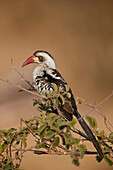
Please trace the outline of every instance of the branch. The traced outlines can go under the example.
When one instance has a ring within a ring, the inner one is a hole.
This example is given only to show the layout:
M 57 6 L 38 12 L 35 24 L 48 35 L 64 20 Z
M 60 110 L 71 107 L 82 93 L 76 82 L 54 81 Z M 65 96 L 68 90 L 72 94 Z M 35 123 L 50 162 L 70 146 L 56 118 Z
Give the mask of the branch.
M 1 78 L 0 77 L 0 81 L 2 81 L 9 84 L 13 87 L 14 87 L 18 88 L 26 92 L 41 98 L 46 99 L 48 99 L 46 97 L 42 96 L 37 93 L 35 93 L 26 89 L 20 85 L 18 84 L 11 83 L 9 80 L 5 80 Z
M 22 79 L 23 80 L 33 89 L 34 89 L 34 85 L 33 87 L 32 84 L 24 78 L 24 77 L 17 69 L 14 65 L 13 63 L 13 59 L 11 59 L 11 64 L 14 71 L 18 73 L 18 74 Z
M 90 140 L 84 133 L 77 129 L 74 129 L 70 128 L 71 131 L 78 134 L 83 137 L 87 140 L 89 140 L 90 142 Z
M 103 104 L 110 99 L 113 95 L 113 90 L 108 96 L 97 105 L 95 106 L 98 107 Z
M 106 122 L 110 123 L 109 124 L 109 126 L 110 124 L 113 129 L 113 125 L 107 118 L 103 113 L 103 112 L 96 108 L 98 107 L 110 98 L 112 95 L 107 96 L 109 97 L 105 97 L 107 98 L 98 104 L 99 105 L 94 106 L 85 102 L 84 103 L 85 105 L 91 108 L 90 112 L 94 110 L 98 113 L 104 118 L 104 122 L 106 126 L 107 129 L 111 132 L 112 132 L 110 128 L 108 126 Z M 83 117 L 87 115 L 89 112 L 88 112 L 84 114 Z M 111 94 L 112 94 L 112 93 L 111 92 Z

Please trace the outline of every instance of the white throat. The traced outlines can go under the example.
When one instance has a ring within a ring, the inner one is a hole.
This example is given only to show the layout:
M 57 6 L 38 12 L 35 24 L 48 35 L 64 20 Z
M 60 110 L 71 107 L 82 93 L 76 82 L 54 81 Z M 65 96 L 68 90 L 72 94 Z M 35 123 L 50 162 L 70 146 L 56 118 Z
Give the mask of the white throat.
M 44 67 L 39 65 L 34 69 L 33 74 L 33 79 L 35 82 L 35 78 L 38 76 L 43 76 Z

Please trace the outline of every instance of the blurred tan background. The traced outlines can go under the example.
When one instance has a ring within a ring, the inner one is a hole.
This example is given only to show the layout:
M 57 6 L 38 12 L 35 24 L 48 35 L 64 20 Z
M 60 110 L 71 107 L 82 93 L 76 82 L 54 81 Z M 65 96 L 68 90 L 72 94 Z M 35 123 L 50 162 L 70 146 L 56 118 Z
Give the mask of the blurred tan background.
M 11 58 L 12 58 L 19 71 L 24 74 L 27 79 L 32 81 L 32 72 L 36 65 L 30 65 L 22 69 L 21 66 L 23 62 L 37 50 L 41 49 L 46 50 L 52 54 L 56 62 L 57 68 L 72 88 L 75 97 L 79 96 L 89 103 L 99 102 L 105 98 L 113 89 L 113 0 L 41 0 L 43 1 L 35 0 L 13 0 L 7 1 L 0 0 L 0 77 L 11 80 L 12 82 L 21 84 L 25 87 L 28 87 L 21 80 L 21 78 L 11 69 Z M 34 115 L 38 114 L 36 110 L 32 105 L 32 100 L 34 96 L 24 93 L 18 93 L 18 89 L 10 87 L 7 83 L 0 82 L 0 128 L 4 129 L 12 127 L 19 127 L 20 118 L 29 119 Z M 76 167 L 72 165 L 70 157 L 66 156 L 38 156 L 31 153 L 26 153 L 21 166 L 27 170 L 53 170 L 64 170 L 74 170 Z M 104 162 L 98 164 L 95 160 L 95 156 L 86 156 L 81 162 L 80 167 L 76 169 L 99 170 L 105 170 L 112 169 Z M 113 122 L 113 111 L 112 107 L 113 99 L 108 100 L 101 109 L 106 115 L 109 120 Z M 103 127 L 107 133 L 102 117 L 95 113 L 89 115 L 91 115 L 97 118 L 100 126 L 102 129 Z M 89 109 L 79 105 L 79 110 L 83 115 Z

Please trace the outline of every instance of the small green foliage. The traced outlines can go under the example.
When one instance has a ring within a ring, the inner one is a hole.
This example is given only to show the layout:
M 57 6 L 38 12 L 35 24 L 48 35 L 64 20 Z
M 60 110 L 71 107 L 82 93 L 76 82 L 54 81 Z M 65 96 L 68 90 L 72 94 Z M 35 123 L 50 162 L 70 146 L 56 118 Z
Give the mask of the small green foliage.
M 66 92 L 68 92 L 70 88 L 69 87 L 68 85 L 65 85 Z
M 26 138 L 22 137 L 21 140 L 24 146 L 25 149 L 27 146 Z
M 78 143 L 79 145 L 80 140 L 76 138 L 72 137 L 69 138 L 69 139 L 75 147 L 76 146 L 77 146 Z
M 84 152 L 86 149 L 86 145 L 82 144 L 81 143 L 78 147 L 78 148 L 80 152 L 80 158 L 81 160 L 84 156 Z
M 37 105 L 38 103 L 38 101 L 37 100 L 33 100 L 33 106 Z
M 57 85 L 55 83 L 51 83 L 52 87 L 53 85 L 54 91 L 56 94 L 58 90 L 58 89 Z
M 104 133 L 105 133 L 103 129 L 101 132 L 100 130 L 100 135 L 103 139 L 105 137 Z
M 79 159 L 73 159 L 72 162 L 75 166 L 79 166 L 80 162 L 79 164 Z
M 109 140 L 113 145 L 113 133 L 112 131 L 109 135 Z
M 108 145 L 105 144 L 107 143 L 103 143 L 104 151 L 104 153 L 111 152 L 112 151 L 112 147 L 108 146 Z
M 92 128 L 96 128 L 97 127 L 97 123 L 95 119 L 89 116 L 86 116 L 86 118 Z
M 60 136 L 62 140 L 62 145 L 66 145 L 65 139 L 63 135 L 60 135 Z
M 84 101 L 82 98 L 77 97 L 76 102 L 77 104 L 81 104 L 85 102 Z
M 54 134 L 56 134 L 54 130 L 49 129 L 47 132 L 46 136 L 48 137 L 46 138 L 51 138 L 52 137 L 56 135 Z
M 68 98 L 71 98 L 71 93 L 68 92 L 67 95 Z
M 100 162 L 102 161 L 102 158 L 98 155 L 97 154 L 96 159 L 99 163 Z
M 74 117 L 70 123 L 71 126 L 74 127 L 75 123 L 76 125 L 77 119 L 75 118 Z
M 55 102 L 55 103 L 58 108 L 58 99 L 56 97 Z
M 110 165 L 108 166 L 112 166 L 113 165 L 113 161 L 106 156 L 105 155 L 104 160 Z
M 12 132 L 16 131 L 18 129 L 12 128 L 10 128 L 7 132 L 7 136 L 11 136 Z
M 11 128 L 7 130 L 0 130 L 0 159 L 2 160 L 2 164 L 0 161 L 0 169 L 7 169 L 24 170 L 20 168 L 20 164 L 22 160 L 23 153 L 29 150 L 32 151 L 39 151 L 43 153 L 42 150 L 47 154 L 52 154 L 52 152 L 60 154 L 64 153 L 65 154 L 69 154 L 72 159 L 72 163 L 77 166 L 81 163 L 79 162 L 84 156 L 87 150 L 85 140 L 82 140 L 85 138 L 85 134 L 78 130 L 78 132 L 75 128 L 77 120 L 78 119 L 74 118 L 69 122 L 62 118 L 60 108 L 64 107 L 65 103 L 71 98 L 70 89 L 68 85 L 65 85 L 63 92 L 63 88 L 58 88 L 56 84 L 52 83 L 53 89 L 50 93 L 48 91 L 44 92 L 45 98 L 37 99 L 33 101 L 33 105 L 41 112 L 40 116 L 35 116 L 28 120 L 23 120 L 19 129 Z M 113 135 L 112 131 L 107 137 L 104 130 L 100 131 L 98 127 L 97 128 L 97 123 L 95 119 L 87 115 L 86 118 L 92 128 L 95 135 L 103 151 L 104 155 L 104 159 L 111 167 L 113 164 L 112 160 L 108 157 L 112 156 L 109 154 L 112 153 Z M 34 139 L 33 146 L 28 147 L 28 138 L 30 134 Z M 78 98 L 76 103 L 82 104 L 85 100 Z M 102 160 L 98 155 L 96 158 L 99 163 Z M 104 140 L 108 141 L 109 143 L 106 143 Z M 15 161 L 11 161 L 12 157 Z M 77 135 L 81 135 L 81 139 L 80 136 Z M 107 144 L 111 144 L 110 146 Z M 76 132 L 76 137 L 75 135 Z M 87 141 L 87 136 L 86 139 Z
M 41 135 L 43 131 L 44 131 L 47 126 L 46 125 L 42 125 L 38 128 L 40 129 L 38 130 L 40 134 Z
M 2 149 L 1 140 L 0 143 L 0 155 L 2 153 Z
M 65 103 L 65 97 L 64 99 L 63 95 L 59 95 L 60 99 L 61 97 L 62 105 L 66 104 Z
M 60 140 L 61 139 L 57 136 L 54 141 L 52 145 L 52 147 L 55 147 L 59 145 Z
M 3 170 L 11 170 L 12 168 L 10 164 L 9 164 L 5 166 L 4 166 Z
M 39 105 L 42 104 L 42 99 L 41 98 L 39 99 L 37 105 L 39 102 Z

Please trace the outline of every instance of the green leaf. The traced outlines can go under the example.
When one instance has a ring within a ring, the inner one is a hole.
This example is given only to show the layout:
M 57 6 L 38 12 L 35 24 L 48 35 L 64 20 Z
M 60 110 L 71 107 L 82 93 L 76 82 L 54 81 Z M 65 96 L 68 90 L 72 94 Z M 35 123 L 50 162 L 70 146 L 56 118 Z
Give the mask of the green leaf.
M 16 150 L 15 155 L 16 160 L 20 160 L 19 155 L 19 151 L 17 151 Z
M 67 95 L 68 98 L 71 98 L 71 93 L 68 92 Z
M 105 152 L 111 152 L 112 151 L 112 147 L 109 146 L 105 144 L 104 145 L 103 143 Z
M 58 122 L 59 129 L 62 130 L 66 127 L 69 127 L 69 123 L 65 121 L 60 121 L 62 122 Z
M 55 83 L 51 83 L 52 87 L 53 85 L 54 91 L 56 94 L 58 90 L 58 89 L 57 85 Z
M 2 151 L 4 151 L 8 146 L 7 142 L 5 141 L 2 145 Z
M 44 142 L 40 144 L 39 147 L 41 148 L 45 148 L 45 143 Z
M 97 154 L 96 159 L 99 163 L 100 162 L 102 161 L 102 157 L 98 155 Z
M 113 164 L 112 160 L 110 159 L 106 156 L 105 155 L 104 160 L 109 164 L 107 165 L 112 166 Z
M 62 145 L 66 145 L 65 139 L 63 135 L 60 135 L 62 140 Z
M 95 119 L 89 116 L 86 116 L 86 118 L 92 128 L 96 128 L 97 127 L 97 123 Z
M 39 129 L 39 133 L 41 134 L 43 130 L 48 126 L 45 125 L 41 125 Z
M 65 103 L 65 98 L 61 95 L 58 96 L 60 97 L 62 101 L 62 105 L 66 104 Z
M 41 121 L 41 117 L 37 116 L 34 116 L 33 119 L 36 120 Z
M 68 139 L 74 143 L 74 145 L 76 145 L 81 141 L 79 139 L 72 137 L 71 137 Z
M 67 85 L 65 85 L 66 91 L 67 93 L 69 90 L 69 86 Z
M 12 168 L 10 164 L 6 165 L 3 169 L 4 170 L 11 170 Z
M 2 153 L 2 149 L 1 140 L 0 143 L 0 155 Z
M 70 154 L 71 158 L 74 158 L 75 156 L 74 152 L 71 151 Z
M 37 100 L 33 100 L 33 106 L 37 105 L 38 103 L 38 101 Z
M 26 138 L 23 138 L 22 136 L 21 140 L 24 146 L 25 149 L 27 146 Z
M 77 166 L 79 166 L 79 160 L 77 159 L 73 159 L 72 163 Z
M 41 97 L 38 101 L 39 104 L 42 104 L 42 100 Z
M 66 129 L 66 133 L 69 133 L 70 132 L 70 128 L 68 126 Z
M 55 103 L 58 108 L 58 100 L 59 99 L 55 98 Z
M 109 135 L 109 139 L 112 144 L 113 142 L 113 133 L 112 131 Z
M 70 123 L 70 124 L 72 127 L 76 124 L 77 120 L 76 118 L 73 118 L 71 122 Z
M 46 120 L 50 119 L 55 116 L 57 115 L 54 113 L 49 113 L 47 117 L 46 116 Z
M 17 130 L 18 129 L 12 128 L 10 128 L 7 132 L 6 138 L 7 137 L 9 137 L 12 133 L 13 132 Z
M 8 131 L 8 133 L 10 133 L 15 131 L 18 130 L 14 128 L 10 128 Z
M 81 104 L 85 101 L 81 98 L 79 98 L 77 97 L 76 103 Z
M 47 128 L 45 128 L 41 131 L 40 136 L 41 138 L 45 137 L 47 130 Z
M 109 138 L 113 138 L 113 133 L 112 131 L 109 135 Z
M 59 145 L 60 139 L 59 137 L 56 137 L 52 146 L 55 147 Z
M 56 133 L 55 131 L 50 129 L 50 130 L 47 131 L 47 135 L 46 136 L 50 138 L 54 136 Z
M 70 146 L 69 144 L 66 144 L 66 149 L 68 150 Z
M 86 148 L 84 144 L 82 144 L 78 146 L 78 148 L 80 152 L 80 158 L 81 160 L 84 156 L 84 154 L 85 148 Z
M 69 145 L 70 144 L 69 139 L 69 137 L 64 134 L 63 136 L 64 136 L 65 141 L 66 145 Z
M 45 120 L 45 113 L 47 112 L 43 111 L 42 112 L 42 116 L 41 121 L 44 122 Z
M 103 129 L 100 133 L 100 135 L 102 138 L 106 135 L 104 135 L 104 131 Z
M 52 121 L 57 121 L 55 120 L 60 119 L 60 116 L 55 114 L 56 115 L 52 117 L 51 120 Z
M 45 107 L 43 103 L 39 104 L 39 106 L 37 108 L 41 110 L 45 110 Z
M 49 98 L 46 102 L 46 106 L 47 108 L 50 104 L 50 100 Z
M 19 168 L 14 169 L 17 170 L 23 170 L 25 169 Z

